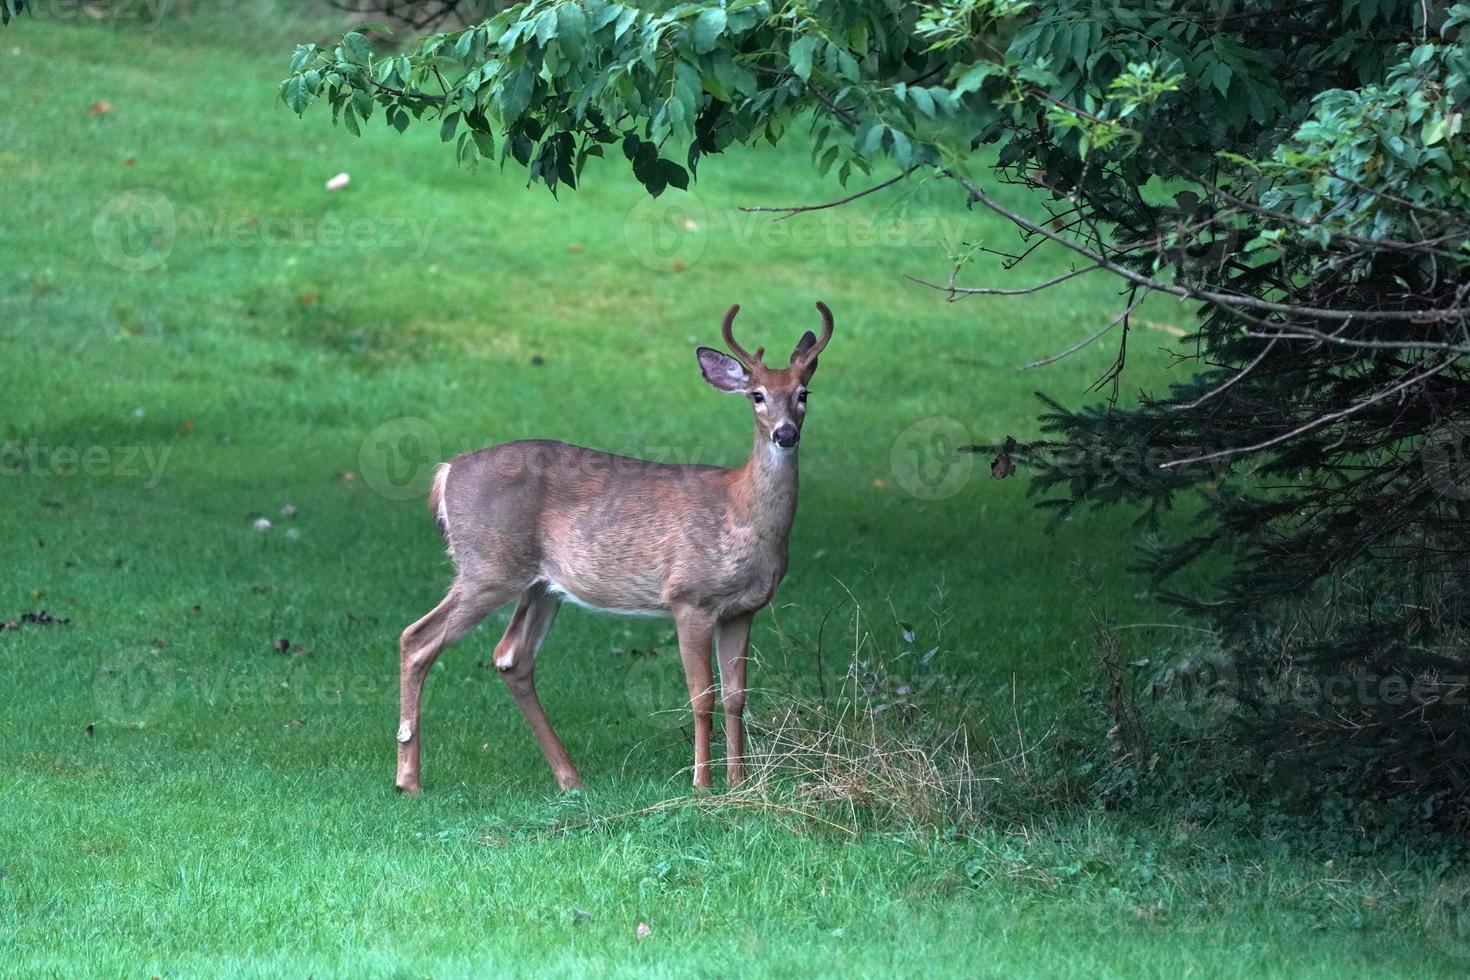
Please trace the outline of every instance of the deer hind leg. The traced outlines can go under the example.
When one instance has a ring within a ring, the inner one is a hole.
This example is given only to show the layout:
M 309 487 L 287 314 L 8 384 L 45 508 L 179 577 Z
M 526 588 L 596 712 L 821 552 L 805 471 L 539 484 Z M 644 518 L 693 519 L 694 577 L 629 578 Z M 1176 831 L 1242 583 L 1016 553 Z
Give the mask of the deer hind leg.
M 733 788 L 744 780 L 744 745 L 743 718 L 746 702 L 747 651 L 752 619 L 750 614 L 720 624 L 717 631 L 717 651 L 720 679 L 720 690 L 724 713 L 724 726 L 726 745 L 727 784 Z
M 398 752 L 396 786 L 401 791 L 414 796 L 421 792 L 420 769 L 421 732 L 420 725 L 422 690 L 427 672 L 443 651 L 474 628 L 491 612 L 514 597 L 513 591 L 503 594 L 468 589 L 462 582 L 456 582 L 446 597 L 429 613 L 406 629 L 400 637 L 400 723 L 397 733 Z
M 543 583 L 536 583 L 522 595 L 504 635 L 496 646 L 493 661 L 520 711 L 529 725 L 561 789 L 568 791 L 582 786 L 580 775 L 550 723 L 535 691 L 534 674 L 537 654 L 554 621 L 561 603 L 560 597 L 547 592 Z
M 696 790 L 709 790 L 712 786 L 710 759 L 710 745 L 714 696 L 711 660 L 714 620 L 709 615 L 692 607 L 674 610 L 681 658 L 694 719 L 695 757 L 693 783 Z

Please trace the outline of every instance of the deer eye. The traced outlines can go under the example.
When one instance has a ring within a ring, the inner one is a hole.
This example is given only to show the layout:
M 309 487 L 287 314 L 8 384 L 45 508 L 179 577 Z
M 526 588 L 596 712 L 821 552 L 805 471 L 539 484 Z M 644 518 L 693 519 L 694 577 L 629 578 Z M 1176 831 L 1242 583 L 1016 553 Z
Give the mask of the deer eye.
M 803 390 L 798 393 L 797 399 L 799 403 L 804 404 L 807 402 L 808 394 L 807 390 Z
M 761 404 L 765 402 L 765 395 L 762 393 L 757 391 L 751 393 L 751 398 L 755 404 Z

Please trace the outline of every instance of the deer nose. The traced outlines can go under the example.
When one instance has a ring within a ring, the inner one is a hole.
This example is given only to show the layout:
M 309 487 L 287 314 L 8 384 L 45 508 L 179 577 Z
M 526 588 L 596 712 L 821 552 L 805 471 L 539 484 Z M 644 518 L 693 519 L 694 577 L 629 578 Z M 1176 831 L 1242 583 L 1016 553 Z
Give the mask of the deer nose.
M 794 448 L 799 442 L 799 431 L 795 425 L 789 422 L 785 422 L 778 426 L 772 433 L 772 441 L 782 448 Z

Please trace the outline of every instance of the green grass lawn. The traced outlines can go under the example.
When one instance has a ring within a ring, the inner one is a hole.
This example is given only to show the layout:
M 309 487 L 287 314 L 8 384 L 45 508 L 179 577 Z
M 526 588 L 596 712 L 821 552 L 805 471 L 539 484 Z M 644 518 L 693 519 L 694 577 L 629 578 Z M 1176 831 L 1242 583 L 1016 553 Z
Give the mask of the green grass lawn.
M 824 201 L 841 190 L 814 177 L 800 144 L 706 159 L 695 194 L 648 200 L 617 164 L 590 167 L 586 188 L 554 199 L 513 172 L 459 170 L 430 125 L 352 139 L 319 110 L 298 121 L 274 96 L 292 44 L 327 32 L 248 11 L 242 20 L 130 25 L 24 18 L 0 34 L 6 108 L 0 115 L 0 500 L 0 621 L 43 609 L 71 623 L 0 632 L 0 759 L 14 780 L 0 807 L 0 973 L 69 975 L 768 975 L 1223 976 L 1464 975 L 1470 934 L 1451 914 L 1462 867 L 1430 842 L 1353 845 L 1354 827 L 1335 827 L 1341 853 L 1172 806 L 1109 812 L 1080 787 L 1028 806 L 1021 763 L 997 765 L 996 816 L 960 833 L 887 826 L 856 836 L 776 812 L 653 805 L 689 796 L 682 682 L 669 624 L 564 611 L 541 659 L 540 692 L 589 789 L 563 799 L 487 658 L 499 617 L 440 659 L 426 695 L 423 798 L 393 792 L 398 632 L 439 600 L 451 571 L 421 499 L 428 461 L 494 442 L 537 436 L 672 460 L 736 464 L 749 447 L 749 409 L 701 384 L 692 347 L 717 343 L 720 314 L 741 302 L 741 336 L 783 355 L 829 302 L 838 326 L 813 387 L 790 572 L 774 606 L 757 619 L 755 686 L 811 689 L 822 620 L 827 672 L 850 658 L 900 661 L 902 620 L 988 716 L 1000 753 L 1027 744 L 1039 769 L 1059 741 L 1100 745 L 1110 723 L 1093 702 L 1095 621 L 1168 622 L 1126 567 L 1142 532 L 1126 513 L 1081 514 L 1050 535 L 1019 480 L 991 481 L 986 459 L 914 456 L 945 442 L 1034 435 L 1037 387 L 1078 404 L 1114 353 L 1103 344 L 1039 373 L 1013 370 L 1091 333 L 1119 309 L 1115 283 L 1086 276 L 1037 295 L 949 304 L 901 275 L 941 277 L 957 239 L 1015 247 L 1005 226 L 954 207 L 951 189 L 927 186 L 777 223 L 737 206 Z M 1188 311 L 1159 301 L 1134 329 L 1129 389 L 1167 383 L 1166 346 Z M 981 261 L 972 281 L 1019 285 L 1065 270 L 1064 257 L 1039 254 L 1015 274 Z M 1178 650 L 1189 632 L 1131 631 L 1137 657 Z

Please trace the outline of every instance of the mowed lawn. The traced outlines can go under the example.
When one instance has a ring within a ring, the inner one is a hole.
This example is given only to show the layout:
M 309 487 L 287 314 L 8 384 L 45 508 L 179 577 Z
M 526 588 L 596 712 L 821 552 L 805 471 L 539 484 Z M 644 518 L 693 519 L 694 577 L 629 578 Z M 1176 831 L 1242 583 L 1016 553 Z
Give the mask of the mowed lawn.
M 956 206 L 952 187 L 921 186 L 777 223 L 738 206 L 822 202 L 844 192 L 814 175 L 801 143 L 705 159 L 694 193 L 650 201 L 613 160 L 556 200 L 512 169 L 459 170 L 431 124 L 352 139 L 319 108 L 298 121 L 274 95 L 293 43 L 329 34 L 260 5 L 234 17 L 147 25 L 25 18 L 0 33 L 6 92 L 0 123 L 0 621 L 45 611 L 61 622 L 0 631 L 0 758 L 11 781 L 0 808 L 0 973 L 72 975 L 768 975 L 1223 976 L 1462 975 L 1470 936 L 1453 914 L 1464 869 L 1430 843 L 1365 845 L 1340 826 L 1341 854 L 1203 817 L 1220 803 L 1104 811 L 1081 782 L 1026 803 L 1057 770 L 1055 745 L 1105 745 L 1092 638 L 1097 622 L 1178 622 L 1127 569 L 1141 534 L 1128 513 L 1081 513 L 1050 535 L 1020 479 L 990 480 L 989 458 L 953 454 L 954 444 L 1034 435 L 1038 387 L 1077 405 L 1114 355 L 1106 343 L 1038 373 L 1014 370 L 1092 333 L 1120 309 L 1114 282 L 1086 276 L 1040 294 L 948 304 L 902 274 L 942 278 L 960 241 L 1016 249 L 1007 227 Z M 422 798 L 393 792 L 398 632 L 439 601 L 451 572 L 421 497 L 431 462 L 488 443 L 538 436 L 667 460 L 737 464 L 750 447 L 749 408 L 700 382 L 692 348 L 718 344 L 722 311 L 741 302 L 740 337 L 781 357 L 816 320 L 815 299 L 835 309 L 837 330 L 813 384 L 789 577 L 754 632 L 756 687 L 806 691 L 837 679 L 852 657 L 905 669 L 905 651 L 939 648 L 933 663 L 986 713 L 994 742 L 994 815 L 973 827 L 868 829 L 857 837 L 786 813 L 656 804 L 690 797 L 683 682 L 669 624 L 564 611 L 541 657 L 540 694 L 589 787 L 563 798 L 488 660 L 503 614 L 445 655 L 429 677 Z M 1140 311 L 1123 396 L 1168 383 L 1164 353 L 1189 311 L 1162 301 Z M 969 282 L 1017 286 L 1066 270 L 1065 257 L 1039 253 L 1013 273 L 991 257 L 973 263 Z M 1138 659 L 1181 651 L 1192 632 L 1130 630 Z

